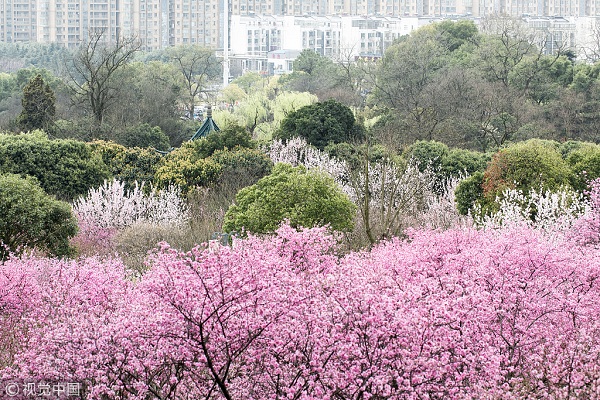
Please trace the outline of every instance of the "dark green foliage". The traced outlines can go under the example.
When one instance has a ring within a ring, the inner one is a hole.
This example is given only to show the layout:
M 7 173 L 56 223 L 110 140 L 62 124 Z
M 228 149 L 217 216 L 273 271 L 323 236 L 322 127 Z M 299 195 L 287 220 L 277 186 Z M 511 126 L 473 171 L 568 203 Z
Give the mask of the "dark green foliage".
M 329 64 L 330 60 L 320 55 L 313 50 L 308 49 L 304 49 L 297 57 L 294 62 L 293 68 L 295 72 L 303 72 L 310 75 L 315 74 L 322 72 L 322 68 Z
M 192 162 L 186 159 L 173 158 L 166 161 L 164 165 L 158 168 L 155 177 L 155 183 L 158 188 L 164 188 L 171 185 L 175 185 L 179 187 L 183 193 L 188 193 L 193 189 L 199 187 L 207 186 L 213 183 L 216 183 L 221 173 L 222 167 L 215 162 L 209 159 L 199 159 Z
M 35 248 L 56 256 L 66 256 L 72 254 L 73 250 L 69 245 L 69 239 L 77 233 L 77 221 L 73 215 L 69 204 L 55 199 L 44 192 L 33 178 L 24 179 L 12 174 L 0 175 L 0 216 L 0 240 L 5 247 L 0 247 L 0 260 L 4 260 L 11 253 L 20 254 L 27 248 Z
M 450 52 L 457 50 L 464 45 L 479 43 L 479 32 L 474 22 L 465 20 L 456 22 L 446 20 L 434 25 L 434 26 L 441 36 L 439 40 Z
M 330 98 L 330 89 L 335 88 L 338 84 L 340 80 L 341 70 L 337 68 L 333 61 L 329 58 L 321 55 L 310 49 L 305 49 L 295 58 L 293 69 L 293 73 L 282 76 L 278 82 L 282 87 L 289 91 L 308 92 L 315 94 L 320 98 Z
M 263 76 L 256 72 L 247 72 L 242 75 L 236 78 L 231 82 L 237 85 L 247 94 L 251 94 L 263 88 L 268 77 Z
M 161 154 L 150 148 L 128 148 L 112 142 L 96 141 L 90 143 L 93 153 L 100 157 L 107 166 L 112 177 L 126 184 L 126 187 L 131 187 L 135 181 L 153 183 L 155 173 L 163 158 Z
M 483 153 L 461 149 L 450 149 L 443 143 L 432 141 L 418 141 L 407 148 L 403 155 L 406 160 L 414 160 L 422 172 L 428 167 L 434 170 L 439 178 L 441 183 L 447 179 L 452 178 L 457 178 L 465 175 L 470 175 L 478 171 L 483 172 L 490 158 Z
M 87 118 L 67 120 L 61 119 L 56 120 L 48 130 L 45 131 L 51 139 L 72 139 L 85 142 L 90 142 L 96 140 L 114 141 L 118 130 L 114 127 L 107 123 L 104 123 L 96 126 L 92 119 Z
M 582 144 L 578 149 L 570 151 L 566 158 L 567 162 L 571 168 L 572 172 L 571 179 L 571 183 L 575 190 L 584 191 L 587 189 L 589 182 L 600 177 L 600 146 L 595 144 L 580 142 Z
M 376 162 L 386 157 L 390 156 L 389 152 L 383 145 L 375 144 L 376 145 L 362 144 L 359 145 L 345 142 L 335 144 L 331 143 L 325 147 L 325 151 L 331 156 L 347 162 L 352 169 L 355 169 L 363 165 L 368 155 L 369 162 Z
M 434 141 L 416 141 L 413 145 L 409 146 L 403 154 L 403 157 L 408 161 L 412 160 L 417 163 L 419 170 L 422 171 L 429 167 L 436 171 L 440 169 L 443 161 L 449 154 L 449 148 L 445 144 Z
M 559 150 L 563 158 L 567 160 L 571 153 L 583 150 L 585 151 L 596 148 L 596 144 L 588 142 L 570 140 L 566 142 L 560 144 Z
M 244 127 L 237 125 L 230 125 L 219 131 L 212 131 L 204 138 L 184 144 L 194 150 L 198 158 L 205 158 L 209 157 L 218 150 L 228 149 L 232 149 L 236 147 L 254 148 L 255 146 L 250 134 Z
M 251 148 L 255 146 L 248 132 L 242 127 L 234 125 L 219 131 L 213 131 L 204 138 L 184 143 L 181 147 L 168 154 L 164 159 L 157 171 L 155 177 L 155 182 L 160 188 L 173 183 L 178 186 L 186 193 L 199 186 L 206 186 L 216 183 L 220 178 L 224 168 L 221 164 L 214 160 L 211 156 L 221 150 L 232 149 Z M 226 163 L 227 156 L 223 155 L 218 156 Z
M 545 55 L 539 48 L 540 42 L 528 34 L 520 20 L 497 16 L 482 22 L 480 34 L 473 23 L 464 21 L 456 23 L 445 21 L 420 28 L 387 48 L 376 69 L 377 82 L 371 89 L 370 101 L 379 109 L 386 107 L 387 117 L 376 127 L 378 132 L 395 133 L 394 142 L 404 146 L 416 140 L 438 140 L 448 145 L 481 150 L 500 149 L 508 142 L 538 137 L 563 141 L 571 139 L 597 141 L 600 122 L 597 111 L 600 100 L 599 66 L 574 65 L 569 54 L 562 49 L 555 54 Z
M 71 50 L 67 49 L 64 45 L 60 45 L 55 43 L 50 44 L 32 43 L 0 43 L 0 62 L 7 66 L 14 65 L 18 68 L 29 65 L 39 68 L 45 68 L 53 71 L 57 71 L 64 67 L 64 60 L 71 56 Z
M 153 127 L 148 124 L 143 124 L 126 129 L 125 131 L 118 135 L 117 142 L 127 147 L 133 147 L 146 148 L 151 147 L 160 150 L 165 151 L 170 148 L 169 137 L 162 131 L 160 127 L 156 126 Z
M 36 129 L 46 129 L 52 122 L 56 114 L 55 97 L 54 93 L 48 84 L 44 82 L 42 76 L 38 74 L 23 88 L 23 92 L 22 105 L 23 109 L 17 120 L 19 127 L 24 131 L 28 131 Z
M 284 219 L 289 219 L 291 225 L 295 227 L 305 227 L 322 226 L 328 224 L 335 230 L 346 231 L 352 228 L 356 207 L 341 190 L 330 176 L 314 171 L 308 171 L 303 167 L 294 168 L 287 164 L 276 164 L 271 174 L 261 179 L 254 185 L 243 189 L 237 194 L 235 204 L 230 207 L 226 214 L 223 227 L 223 231 L 227 232 L 244 230 L 255 233 L 266 233 L 271 232 L 278 228 Z
M 209 158 L 201 158 L 196 147 L 197 142 L 187 142 L 181 147 L 173 151 L 164 157 L 155 173 L 154 183 L 160 188 L 172 185 L 178 185 L 184 193 L 188 193 L 193 189 L 199 186 L 207 186 L 217 181 L 221 173 L 222 167 L 218 164 Z
M 483 172 L 486 168 L 489 158 L 486 154 L 479 152 L 461 149 L 452 149 L 442 161 L 440 169 L 440 174 L 446 178 L 463 176 L 466 174 L 471 175 L 477 172 Z
M 571 87 L 574 90 L 578 93 L 582 93 L 589 94 L 590 92 L 597 83 L 600 76 L 600 62 L 593 65 L 587 64 L 578 64 L 574 67 L 573 76 Z
M 230 180 L 235 180 L 244 185 L 239 188 L 255 183 L 258 180 L 271 172 L 273 164 L 269 157 L 263 152 L 259 150 L 237 147 L 231 150 L 218 150 L 209 158 L 223 167 L 219 181 Z
M 225 210 L 229 207 L 237 192 L 243 188 L 253 185 L 260 179 L 269 174 L 272 170 L 273 164 L 269 157 L 262 151 L 255 149 L 241 148 L 239 147 L 232 150 L 219 150 L 207 159 L 216 163 L 221 167 L 220 175 L 214 184 L 211 184 L 206 195 L 207 199 L 220 199 L 220 206 L 216 209 Z M 222 215 L 218 221 L 219 229 L 222 222 Z
M 364 140 L 364 133 L 363 129 L 355 124 L 355 118 L 350 108 L 334 100 L 328 100 L 303 107 L 291 113 L 282 121 L 280 129 L 276 136 L 282 139 L 290 139 L 294 137 L 302 137 L 306 139 L 308 143 L 322 150 L 330 143 L 353 142 Z
M 483 187 L 482 187 L 484 176 L 482 172 L 476 172 L 471 176 L 461 181 L 458 186 L 455 192 L 455 198 L 458 212 L 463 215 L 467 215 L 476 203 L 484 201 L 483 192 Z
M 509 75 L 509 80 L 512 86 L 528 95 L 528 97 L 539 104 L 546 103 L 560 95 L 560 89 L 571 84 L 573 76 L 573 63 L 563 56 L 557 58 L 553 55 L 548 55 L 538 59 L 526 60 L 518 64 Z
M 339 58 L 335 61 L 329 57 L 321 55 L 311 49 L 304 49 L 294 61 L 294 71 L 290 74 L 281 75 L 277 82 L 278 88 L 291 92 L 306 92 L 316 95 L 318 99 L 322 101 L 334 99 L 350 106 L 359 106 L 364 104 L 367 88 L 363 89 L 363 84 L 371 70 L 364 60 L 356 59 L 348 53 L 344 54 L 339 54 Z
M 42 131 L 36 131 L 26 134 L 14 135 L 0 134 L 0 172 L 34 176 L 44 191 L 61 199 L 71 200 L 88 192 L 89 188 L 101 185 L 104 180 L 110 177 L 107 166 L 102 162 L 101 158 L 93 154 L 89 145 L 85 143 L 73 140 L 50 140 Z
M 62 83 L 58 77 L 48 70 L 34 67 L 30 67 L 26 68 L 20 69 L 14 74 L 16 86 L 18 90 L 22 91 L 24 87 L 28 84 L 39 75 L 43 79 L 44 83 L 48 84 L 51 89 L 55 90 Z

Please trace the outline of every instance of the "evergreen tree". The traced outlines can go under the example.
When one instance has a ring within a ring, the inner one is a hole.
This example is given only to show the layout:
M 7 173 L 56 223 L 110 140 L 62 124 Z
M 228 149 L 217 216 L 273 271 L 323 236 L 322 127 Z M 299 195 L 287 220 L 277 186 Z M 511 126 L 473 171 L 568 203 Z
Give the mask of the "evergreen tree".
M 281 124 L 280 130 L 274 135 L 278 138 L 288 140 L 297 136 L 305 138 L 308 143 L 322 150 L 330 143 L 352 142 L 361 140 L 365 137 L 361 126 L 357 125 L 355 118 L 351 109 L 338 101 L 331 99 L 324 102 L 320 102 L 305 106 L 288 114 Z
M 41 75 L 37 74 L 23 89 L 23 95 L 22 104 L 23 110 L 17 120 L 19 127 L 24 131 L 30 131 L 36 129 L 46 129 L 53 119 L 56 111 L 55 102 L 55 95 L 51 88 L 44 81 Z

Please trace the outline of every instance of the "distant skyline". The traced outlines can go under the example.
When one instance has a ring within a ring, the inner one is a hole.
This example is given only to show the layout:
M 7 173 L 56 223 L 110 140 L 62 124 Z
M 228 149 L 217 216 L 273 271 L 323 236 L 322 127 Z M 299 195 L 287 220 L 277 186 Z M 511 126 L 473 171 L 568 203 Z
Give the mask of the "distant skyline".
M 94 29 L 105 29 L 112 41 L 121 35 L 127 36 L 135 35 L 141 39 L 144 50 L 153 50 L 180 44 L 196 44 L 217 49 L 223 47 L 223 22 L 227 3 L 222 0 L 0 0 L 0 42 L 16 43 L 23 42 L 56 43 L 69 47 L 75 47 Z M 322 16 L 326 15 L 404 17 L 440 17 L 461 15 L 474 18 L 503 14 L 517 17 L 530 16 L 598 17 L 600 0 L 412 0 L 228 0 L 230 20 L 233 16 L 273 15 L 278 16 Z M 230 36 L 237 34 L 230 31 Z

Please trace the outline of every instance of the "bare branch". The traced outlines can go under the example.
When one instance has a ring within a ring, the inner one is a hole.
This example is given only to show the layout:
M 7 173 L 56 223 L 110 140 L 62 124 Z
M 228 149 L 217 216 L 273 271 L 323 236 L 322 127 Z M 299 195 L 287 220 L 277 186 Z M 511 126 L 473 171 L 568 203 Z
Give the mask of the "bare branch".
M 98 124 L 102 123 L 107 112 L 122 89 L 115 80 L 115 74 L 131 61 L 135 53 L 139 50 L 141 43 L 136 37 L 120 38 L 113 44 L 107 42 L 104 29 L 92 31 L 87 41 L 82 44 L 75 56 L 70 74 L 71 87 L 74 93 L 88 109 Z

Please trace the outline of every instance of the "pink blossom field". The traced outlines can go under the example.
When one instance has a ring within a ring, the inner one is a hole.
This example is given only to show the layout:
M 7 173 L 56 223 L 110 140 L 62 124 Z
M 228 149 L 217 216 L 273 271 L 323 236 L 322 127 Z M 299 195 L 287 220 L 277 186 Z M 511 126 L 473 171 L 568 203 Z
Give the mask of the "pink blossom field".
M 81 258 L 75 261 L 29 257 L 9 259 L 0 266 L 0 372 L 3 384 L 78 382 L 84 399 L 523 399 L 527 398 L 578 399 L 600 397 L 600 258 L 597 211 L 590 210 L 569 229 L 558 233 L 518 225 L 486 229 L 412 230 L 406 238 L 383 242 L 368 251 L 340 254 L 336 240 L 324 227 L 298 231 L 284 225 L 271 237 L 239 239 L 231 246 L 216 245 L 183 253 L 164 245 L 148 257 L 149 270 L 139 279 L 132 281 L 120 259 Z M 9 398 L 29 398 L 22 394 Z

